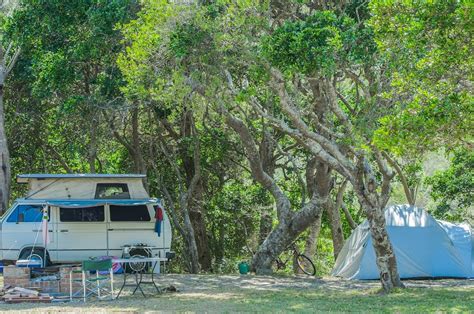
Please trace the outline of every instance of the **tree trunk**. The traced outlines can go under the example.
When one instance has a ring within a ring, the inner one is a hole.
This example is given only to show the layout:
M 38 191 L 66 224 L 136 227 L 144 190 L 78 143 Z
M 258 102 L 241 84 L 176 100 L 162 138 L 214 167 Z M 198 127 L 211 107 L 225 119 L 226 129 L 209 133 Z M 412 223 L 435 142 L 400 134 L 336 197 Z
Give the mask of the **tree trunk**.
M 317 243 L 321 228 L 322 212 L 317 218 L 315 222 L 308 228 L 310 228 L 310 232 L 305 242 L 305 246 L 304 255 L 308 256 L 309 258 L 313 259 L 316 253 L 317 249 Z
M 333 246 L 333 250 L 334 258 L 336 259 L 344 244 L 344 236 L 342 231 L 342 227 L 340 214 L 339 210 L 336 205 L 333 201 L 328 201 L 328 206 L 326 207 L 326 211 L 328 218 L 332 235 Z
M 272 273 L 272 265 L 274 261 L 291 243 L 294 239 L 298 233 L 296 234 L 291 233 L 289 227 L 291 223 L 285 221 L 280 223 L 272 230 L 264 241 L 259 247 L 255 253 L 252 259 L 251 268 L 259 275 L 268 275 Z M 299 231 L 301 232 L 305 230 L 304 229 Z
M 382 286 L 385 292 L 390 292 L 395 287 L 404 287 L 400 279 L 397 266 L 396 259 L 386 228 L 385 223 L 384 210 L 381 208 L 365 208 L 366 213 L 370 228 L 374 250 L 376 255 L 376 263 L 379 269 Z
M 305 249 L 304 254 L 311 258 L 315 255 L 317 246 L 317 242 L 321 228 L 322 216 L 324 213 L 324 206 L 319 214 L 314 223 L 310 227 L 310 233 L 307 238 L 305 244 Z M 316 189 L 316 171 L 318 164 L 318 160 L 314 157 L 307 161 L 306 171 L 305 175 L 307 184 L 307 190 L 308 196 L 313 195 Z
M 379 196 L 377 192 L 377 184 L 371 168 L 367 161 L 362 157 L 357 165 L 358 169 L 354 183 L 354 190 L 356 193 L 359 201 L 366 214 L 368 220 L 374 249 L 376 257 L 376 263 L 378 267 L 380 275 L 380 280 L 384 291 L 388 293 L 395 287 L 404 287 L 400 279 L 397 266 L 395 254 L 386 229 L 385 214 L 384 208 L 389 195 L 390 191 L 387 187 L 390 180 L 386 181 L 385 178 L 382 184 L 382 192 Z
M 365 183 L 360 168 L 355 179 L 354 189 L 361 205 L 367 217 L 369 224 L 374 250 L 376 257 L 376 263 L 379 270 L 381 284 L 384 291 L 388 294 L 394 287 L 404 287 L 400 279 L 397 266 L 395 254 L 386 229 L 385 215 L 384 208 L 389 194 L 388 185 L 382 184 L 382 194 L 378 195 L 376 191 L 377 184 L 372 173 L 366 173 L 367 177 Z
M 197 246 L 199 262 L 201 266 L 201 270 L 208 271 L 212 270 L 212 258 L 207 231 L 207 227 L 204 208 L 204 200 L 203 196 L 204 192 L 203 180 L 200 177 L 195 189 L 190 197 L 189 212 L 190 219 L 194 230 L 195 242 Z M 181 147 L 180 151 L 182 156 L 184 170 L 186 175 L 187 185 L 189 186 L 196 172 L 195 165 L 200 162 L 198 158 L 201 158 L 196 154 L 189 156 L 189 148 L 187 147 Z M 195 128 L 193 116 L 193 112 L 189 110 L 184 112 L 182 119 L 181 136 L 183 138 L 190 138 L 197 135 L 194 132 Z
M 272 225 L 273 221 L 271 212 L 268 211 L 266 205 L 261 211 L 260 215 L 259 230 L 259 239 L 258 243 L 259 245 L 263 243 L 268 235 L 271 231 L 272 229 Z
M 200 180 L 192 197 L 190 207 L 190 218 L 193 226 L 195 238 L 196 243 L 199 256 L 199 262 L 201 266 L 201 270 L 206 271 L 212 271 L 212 258 L 207 231 L 207 226 L 204 215 L 203 208 L 203 188 Z
M 300 210 L 296 212 L 291 212 L 281 219 L 275 228 L 270 233 L 265 240 L 259 247 L 252 260 L 251 267 L 257 274 L 269 274 L 272 272 L 271 267 L 274 261 L 292 242 L 296 240 L 299 235 L 318 219 L 321 214 L 323 206 L 327 199 L 321 199 L 315 194 L 309 202 Z M 283 200 L 275 200 L 279 203 L 283 202 Z
M 263 125 L 264 131 L 262 135 L 262 139 L 259 145 L 259 152 L 263 170 L 271 177 L 275 176 L 274 175 L 275 169 L 275 160 L 274 156 L 275 150 L 275 142 L 272 135 L 266 128 L 265 122 Z M 272 213 L 275 209 L 273 205 L 275 200 L 271 199 L 265 202 L 260 215 L 259 236 L 259 245 L 263 243 L 266 238 L 271 231 L 273 226 L 273 220 Z M 261 193 L 266 193 L 266 191 L 262 189 Z M 262 199 L 267 200 L 267 196 Z
M 216 242 L 216 249 L 215 256 L 216 263 L 220 268 L 220 265 L 222 265 L 225 255 L 225 237 L 226 225 L 222 222 L 218 225 L 218 229 L 216 233 L 215 231 L 217 237 Z
M 168 202 L 168 211 L 170 215 L 172 224 L 175 230 L 177 230 L 183 239 L 185 248 L 184 253 L 187 259 L 187 266 L 190 273 L 199 273 L 200 270 L 199 257 L 197 246 L 195 239 L 194 229 L 190 217 L 188 208 L 189 198 L 193 191 L 200 176 L 200 171 L 192 180 L 186 191 L 183 190 L 180 184 L 179 198 L 178 196 L 179 201 L 174 200 L 165 185 L 161 180 L 160 183 L 164 196 Z M 181 212 L 183 223 L 181 224 L 178 218 L 177 209 Z M 176 175 L 181 179 L 181 174 L 176 166 Z M 156 172 L 157 169 L 156 164 L 153 161 L 151 165 Z M 168 159 L 170 157 L 164 148 L 163 152 Z M 170 159 L 171 167 L 175 166 L 174 160 Z
M 184 224 L 184 236 L 187 249 L 186 251 L 189 257 L 189 269 L 190 273 L 196 274 L 200 272 L 200 267 L 199 254 L 194 231 L 190 218 L 190 216 L 186 210 L 184 210 L 183 218 Z
M 333 187 L 333 182 L 331 174 L 331 170 L 326 163 L 317 162 L 316 166 L 315 187 L 317 192 L 321 197 L 328 198 L 328 200 L 324 205 L 324 212 L 326 212 L 329 221 L 330 227 L 332 233 L 332 237 L 335 259 L 342 248 L 344 241 L 340 216 L 339 212 L 334 203 L 329 197 L 331 191 Z
M 8 147 L 6 134 L 5 129 L 5 119 L 3 97 L 4 96 L 3 83 L 0 86 L 0 159 L 1 166 L 0 181 L 0 213 L 2 214 L 6 211 L 8 207 L 10 186 L 11 174 L 10 156 Z

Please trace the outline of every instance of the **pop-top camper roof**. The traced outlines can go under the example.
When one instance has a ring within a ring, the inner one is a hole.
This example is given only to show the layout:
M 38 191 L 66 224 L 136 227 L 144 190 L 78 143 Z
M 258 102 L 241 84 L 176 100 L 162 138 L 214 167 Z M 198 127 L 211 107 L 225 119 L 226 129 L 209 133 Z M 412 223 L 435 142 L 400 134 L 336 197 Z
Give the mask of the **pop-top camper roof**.
M 47 199 L 51 200 L 58 199 L 65 200 L 69 199 L 73 200 L 96 199 L 149 199 L 149 195 L 145 189 L 142 181 L 146 175 L 138 174 L 24 174 L 17 176 L 17 182 L 28 184 L 28 192 L 25 199 Z

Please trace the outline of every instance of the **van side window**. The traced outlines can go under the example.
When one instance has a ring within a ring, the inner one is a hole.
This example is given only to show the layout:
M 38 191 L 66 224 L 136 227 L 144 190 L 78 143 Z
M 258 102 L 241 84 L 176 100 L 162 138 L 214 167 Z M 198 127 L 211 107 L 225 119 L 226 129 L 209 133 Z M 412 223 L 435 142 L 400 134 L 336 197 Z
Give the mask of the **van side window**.
M 60 221 L 63 222 L 103 222 L 105 218 L 104 211 L 104 206 L 95 206 L 97 207 L 77 208 L 60 208 Z
M 128 190 L 128 185 L 123 183 L 98 183 L 96 187 L 96 191 L 95 198 L 98 199 L 130 199 L 129 188 Z
M 43 211 L 43 206 L 41 205 L 18 205 L 15 209 L 10 215 L 7 220 L 7 222 L 40 222 L 42 221 Z
M 132 205 L 126 206 L 110 205 L 110 217 L 111 221 L 149 221 L 151 220 L 147 205 Z

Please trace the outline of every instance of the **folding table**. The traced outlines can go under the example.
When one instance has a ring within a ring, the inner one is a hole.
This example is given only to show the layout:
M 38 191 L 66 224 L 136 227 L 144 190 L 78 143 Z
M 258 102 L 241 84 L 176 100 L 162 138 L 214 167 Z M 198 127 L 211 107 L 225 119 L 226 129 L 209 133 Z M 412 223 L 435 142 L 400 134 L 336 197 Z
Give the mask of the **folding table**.
M 145 298 L 146 296 L 141 287 L 142 284 L 152 284 L 156 289 L 159 294 L 160 290 L 155 282 L 155 269 L 159 274 L 160 268 L 160 262 L 166 262 L 169 260 L 167 258 L 157 257 L 152 257 L 138 258 L 134 257 L 132 258 L 122 258 L 112 259 L 112 262 L 121 264 L 122 268 L 124 271 L 124 278 L 122 286 L 116 298 L 119 297 L 124 287 L 129 286 L 135 288 L 132 294 L 135 294 L 138 289 Z M 143 281 L 143 274 L 147 274 L 147 267 L 136 267 L 142 270 L 140 270 L 131 272 L 135 277 L 135 284 L 127 284 L 127 274 L 125 265 L 134 263 L 152 263 L 151 274 L 151 281 Z

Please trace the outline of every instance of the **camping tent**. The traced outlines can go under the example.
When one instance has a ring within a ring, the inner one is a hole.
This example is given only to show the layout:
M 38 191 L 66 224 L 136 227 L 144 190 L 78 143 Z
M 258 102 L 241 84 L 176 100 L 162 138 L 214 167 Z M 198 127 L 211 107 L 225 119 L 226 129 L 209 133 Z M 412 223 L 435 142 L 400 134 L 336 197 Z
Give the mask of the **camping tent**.
M 455 224 L 443 221 L 438 221 L 422 209 L 407 205 L 397 205 L 387 209 L 385 213 L 387 230 L 395 252 L 400 278 L 433 277 L 456 277 L 467 278 L 474 277 L 474 237 L 468 224 Z M 375 254 L 370 233 L 368 221 L 366 220 L 354 230 L 352 234 L 347 240 L 336 261 L 332 275 L 351 279 L 379 279 L 379 274 L 375 260 Z

